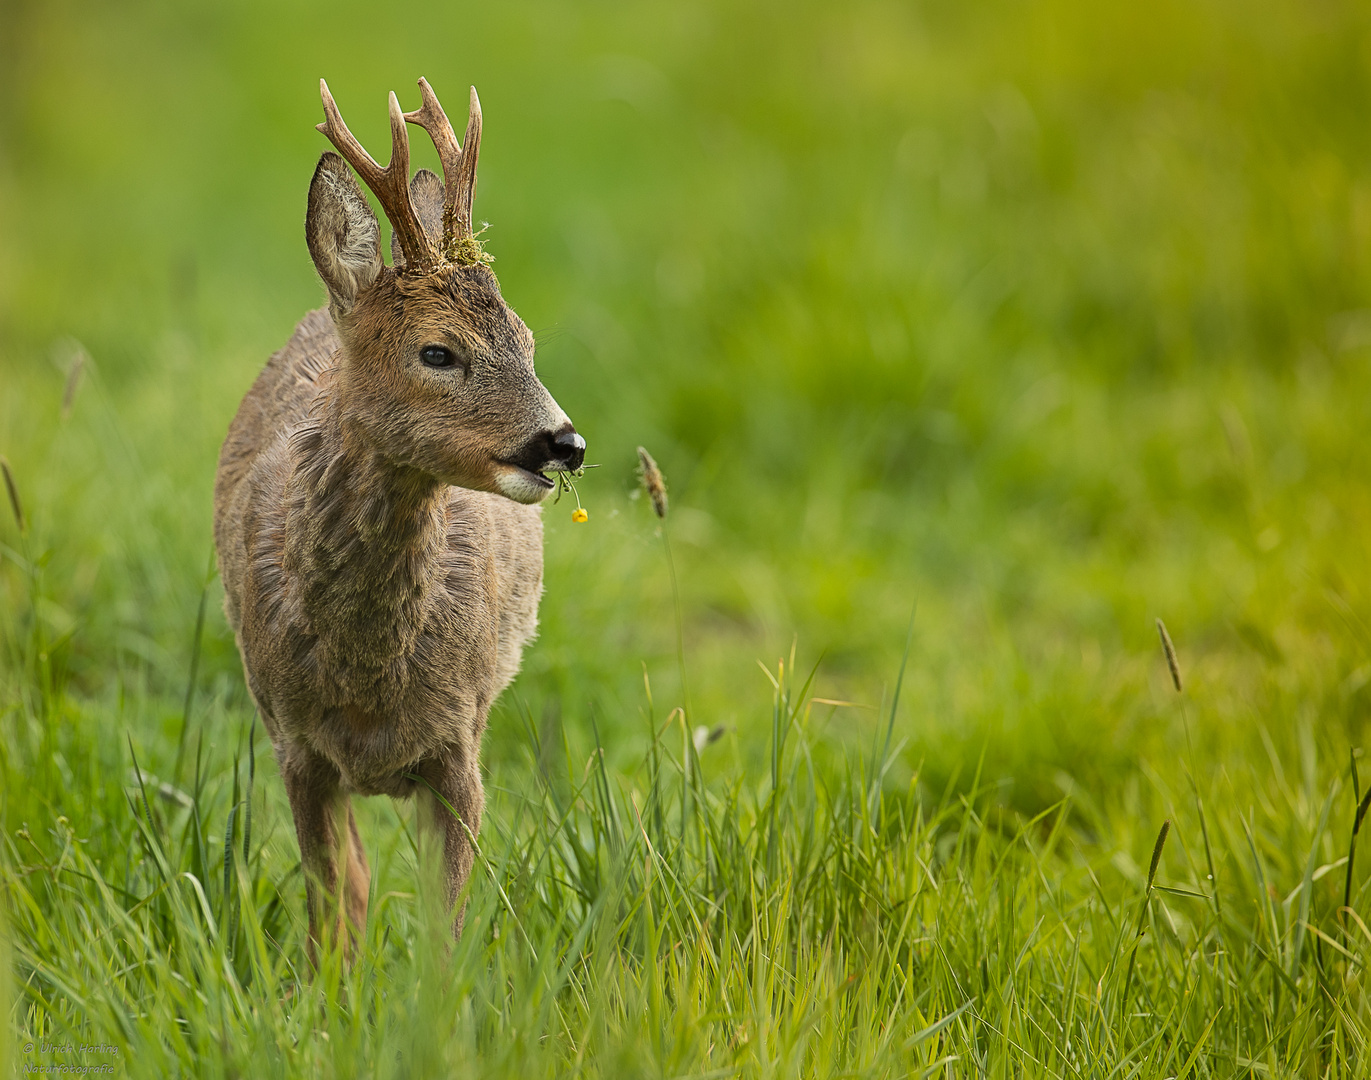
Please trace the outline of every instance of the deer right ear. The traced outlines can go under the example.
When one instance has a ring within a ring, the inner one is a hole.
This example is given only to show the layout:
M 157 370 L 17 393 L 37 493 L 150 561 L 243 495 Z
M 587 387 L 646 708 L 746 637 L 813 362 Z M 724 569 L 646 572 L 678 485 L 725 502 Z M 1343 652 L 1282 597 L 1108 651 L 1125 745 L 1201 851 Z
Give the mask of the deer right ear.
M 429 241 L 436 248 L 441 250 L 444 233 L 444 184 L 430 169 L 422 168 L 415 173 L 410 182 L 409 189 L 410 202 Z M 397 269 L 407 266 L 399 230 L 393 230 L 391 236 L 391 247 L 392 263 Z
M 374 282 L 383 267 L 378 222 L 347 164 L 339 155 L 328 151 L 321 157 L 310 186 L 306 222 L 306 239 L 314 263 L 329 292 L 331 302 L 342 314 L 351 311 L 360 292 Z

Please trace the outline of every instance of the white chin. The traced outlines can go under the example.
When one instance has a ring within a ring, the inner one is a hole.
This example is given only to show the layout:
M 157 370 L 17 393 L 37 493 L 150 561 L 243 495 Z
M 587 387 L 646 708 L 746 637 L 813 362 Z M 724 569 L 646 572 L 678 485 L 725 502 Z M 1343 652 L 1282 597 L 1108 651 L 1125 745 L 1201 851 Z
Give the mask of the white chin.
M 544 478 L 517 467 L 505 465 L 500 467 L 495 479 L 496 486 L 500 494 L 516 502 L 524 504 L 537 504 L 544 500 L 555 486 Z

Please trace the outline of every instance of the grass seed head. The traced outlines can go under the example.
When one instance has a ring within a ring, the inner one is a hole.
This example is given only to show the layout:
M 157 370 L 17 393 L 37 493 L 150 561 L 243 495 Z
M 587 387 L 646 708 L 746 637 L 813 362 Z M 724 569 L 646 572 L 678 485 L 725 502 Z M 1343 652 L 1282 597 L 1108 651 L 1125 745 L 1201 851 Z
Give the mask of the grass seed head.
M 651 454 L 640 445 L 637 449 L 640 462 L 640 475 L 645 488 L 651 500 L 654 511 L 658 517 L 664 519 L 668 510 L 668 500 L 664 479 L 658 466 Z
M 88 355 L 84 347 L 78 341 L 71 344 L 71 358 L 68 365 L 60 413 L 62 419 L 66 420 L 70 415 L 75 399 L 88 359 Z
M 0 471 L 2 471 L 12 511 L 21 535 L 26 533 L 26 524 L 20 499 L 9 462 L 4 456 L 0 454 Z
M 1175 689 L 1178 693 L 1182 692 L 1182 682 L 1176 652 L 1168 632 L 1162 620 L 1157 617 L 1156 625 Z

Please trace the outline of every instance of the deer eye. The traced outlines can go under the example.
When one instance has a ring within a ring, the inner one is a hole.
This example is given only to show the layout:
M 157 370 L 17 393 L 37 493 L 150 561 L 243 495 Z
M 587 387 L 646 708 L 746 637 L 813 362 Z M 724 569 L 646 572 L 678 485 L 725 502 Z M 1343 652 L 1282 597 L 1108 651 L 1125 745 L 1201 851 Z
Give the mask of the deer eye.
M 457 358 L 450 349 L 437 345 L 428 345 L 421 350 L 420 358 L 425 365 L 436 368 L 444 368 L 454 366 L 457 362 Z

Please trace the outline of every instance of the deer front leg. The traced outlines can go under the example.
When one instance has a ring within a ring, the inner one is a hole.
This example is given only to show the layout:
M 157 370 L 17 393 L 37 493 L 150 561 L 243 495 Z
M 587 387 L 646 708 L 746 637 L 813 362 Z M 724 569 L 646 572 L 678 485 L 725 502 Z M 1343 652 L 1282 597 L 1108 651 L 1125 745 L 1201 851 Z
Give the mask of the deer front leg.
M 312 968 L 317 969 L 321 949 L 342 937 L 346 958 L 353 960 L 359 938 L 365 929 L 370 880 L 370 872 L 346 792 L 341 791 L 339 772 L 330 762 L 305 748 L 291 747 L 280 756 L 281 772 L 295 823 L 305 879 L 309 920 L 308 956 Z
M 346 908 L 349 921 L 357 934 L 365 934 L 371 877 L 369 865 L 349 800 L 345 797 L 349 830 L 349 854 L 347 868 Z
M 475 757 L 453 751 L 445 758 L 424 762 L 416 771 L 423 781 L 416 793 L 418 803 L 421 888 L 442 899 L 444 917 L 452 919 L 453 937 L 460 937 L 464 917 L 465 901 L 459 907 L 457 901 L 467 886 L 474 859 L 472 840 L 479 832 L 484 803 L 484 792 Z

